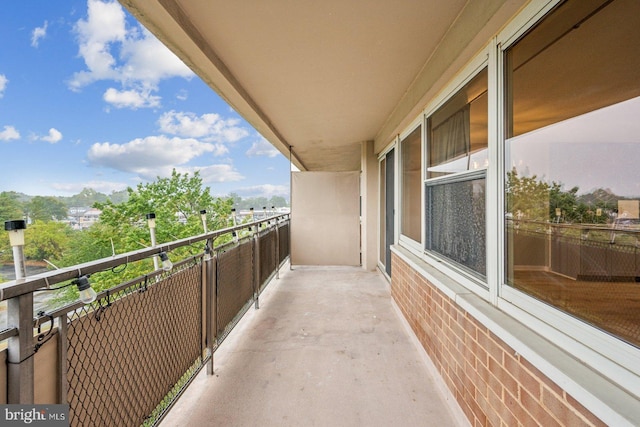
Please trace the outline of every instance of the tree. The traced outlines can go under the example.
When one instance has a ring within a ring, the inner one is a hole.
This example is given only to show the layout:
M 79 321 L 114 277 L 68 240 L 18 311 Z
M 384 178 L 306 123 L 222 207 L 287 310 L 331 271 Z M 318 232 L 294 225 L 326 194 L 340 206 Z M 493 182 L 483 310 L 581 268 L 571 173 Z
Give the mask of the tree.
M 102 210 L 100 223 L 112 229 L 111 236 L 123 236 L 118 238 L 120 246 L 123 252 L 140 248 L 141 244 L 150 245 L 149 232 L 145 218 L 146 214 L 153 212 L 156 216 L 156 232 L 157 242 L 161 243 L 199 234 L 203 232 L 200 214 L 201 209 L 207 210 L 208 224 L 209 229 L 221 228 L 229 225 L 231 199 L 216 199 L 212 197 L 208 187 L 203 187 L 202 180 L 198 172 L 193 175 L 179 173 L 174 170 L 169 178 L 159 178 L 154 182 L 138 185 L 136 189 L 128 188 L 128 200 L 117 205 L 110 200 L 104 203 L 95 203 L 95 207 Z
M 83 188 L 83 190 L 79 193 L 66 199 L 66 203 L 68 207 L 87 207 L 92 205 L 97 202 L 104 202 L 108 199 L 106 195 L 95 190 L 90 188 Z
M 24 218 L 24 207 L 22 203 L 19 199 L 19 195 L 15 192 L 0 192 L 0 222 L 4 223 L 6 221 L 16 220 Z
M 65 252 L 69 248 L 71 229 L 67 224 L 53 221 L 37 221 L 26 228 L 25 235 L 25 243 L 24 252 L 25 258 L 39 261 L 47 259 L 48 260 L 62 258 Z
M 26 208 L 29 218 L 33 221 L 43 221 L 62 220 L 67 218 L 68 214 L 68 210 L 66 204 L 57 198 L 49 196 L 34 196 L 27 205 Z
M 520 177 L 515 169 L 507 173 L 506 190 L 506 210 L 516 218 L 521 215 L 526 215 L 527 219 L 545 221 L 549 219 L 549 184 L 538 180 L 536 175 L 529 177 Z
M 269 201 L 269 207 L 273 206 L 277 208 L 282 207 L 288 207 L 288 204 L 285 198 L 280 196 L 272 196 L 270 200 Z
M 237 193 L 231 192 L 228 197 L 232 200 L 233 206 L 234 206 L 238 209 L 242 202 L 242 199 Z
M 115 204 L 117 204 L 122 203 L 126 201 L 128 197 L 128 193 L 127 190 L 123 190 L 119 191 L 113 191 L 107 198 Z
M 86 230 L 73 232 L 69 249 L 55 264 L 61 267 L 74 265 L 109 256 L 114 252 L 118 254 L 133 251 L 151 245 L 150 234 L 145 215 L 152 212 L 156 214 L 156 235 L 158 244 L 203 233 L 200 210 L 207 209 L 208 225 L 209 230 L 227 227 L 229 223 L 232 201 L 228 198 L 213 198 L 208 187 L 203 187 L 202 180 L 197 172 L 193 176 L 178 173 L 174 170 L 170 178 L 159 178 L 154 182 L 138 185 L 135 189 L 127 188 L 128 197 L 126 201 L 118 204 L 110 200 L 93 205 L 102 211 L 99 221 Z M 125 268 L 96 273 L 92 275 L 92 285 L 96 291 L 108 289 L 132 278 L 142 276 L 153 269 L 152 258 L 129 264 Z M 205 243 L 194 249 L 189 247 L 177 249 L 170 254 L 170 258 L 176 260 L 195 253 L 202 253 Z M 77 290 L 73 287 L 63 288 L 58 298 L 58 303 L 68 302 L 77 297 Z M 216 244 L 224 243 L 225 238 L 218 238 Z
M 557 218 L 559 212 L 561 221 L 573 223 L 580 223 L 585 215 L 588 209 L 586 205 L 582 203 L 578 203 L 577 193 L 579 189 L 578 187 L 574 187 L 567 191 L 563 191 L 563 186 L 553 181 L 549 189 L 549 214 L 550 218 Z

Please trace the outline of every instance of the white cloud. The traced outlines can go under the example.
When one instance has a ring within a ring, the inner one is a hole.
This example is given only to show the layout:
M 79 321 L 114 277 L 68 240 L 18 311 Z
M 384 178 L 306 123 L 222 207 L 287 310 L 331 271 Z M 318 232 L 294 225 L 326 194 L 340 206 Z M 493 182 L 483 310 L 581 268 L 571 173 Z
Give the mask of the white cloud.
M 158 121 L 161 131 L 171 134 L 186 137 L 200 138 L 206 141 L 227 142 L 235 142 L 249 135 L 249 131 L 246 128 L 239 126 L 240 120 L 236 119 L 223 119 L 217 114 L 211 113 L 198 116 L 193 113 L 187 112 L 177 112 L 173 110 L 163 114 Z
M 230 164 L 216 164 L 203 167 L 176 168 L 176 171 L 182 174 L 188 173 L 192 176 L 194 172 L 198 171 L 203 182 L 205 184 L 240 181 L 246 178 Z
M 102 193 L 109 194 L 115 191 L 125 190 L 128 186 L 126 183 L 105 181 L 82 181 L 84 182 L 66 183 L 52 183 L 51 187 L 57 190 L 66 192 L 72 194 L 76 194 L 80 192 L 85 188 L 90 188 Z
M 161 136 L 151 136 L 144 138 L 138 138 L 124 144 L 98 143 L 92 145 L 88 152 L 88 159 L 91 164 L 128 172 L 137 173 L 146 177 L 164 176 L 163 170 L 171 172 L 172 167 L 184 164 L 196 157 L 208 152 L 215 152 L 216 147 L 210 144 L 201 142 L 192 138 L 184 138 Z
M 130 90 L 124 90 L 120 91 L 114 88 L 110 88 L 103 94 L 103 100 L 117 108 L 127 108 L 134 109 L 160 106 L 160 97 L 152 95 L 149 90 L 144 91 Z
M 4 90 L 6 89 L 7 84 L 9 80 L 7 79 L 5 75 L 1 74 L 0 75 L 0 98 L 2 98 L 4 94 Z
M 194 74 L 180 59 L 148 31 L 141 26 L 128 32 L 125 40 L 122 45 L 120 58 L 124 63 L 120 70 L 122 76 L 125 81 L 141 81 L 156 85 L 160 80 L 173 77 L 191 78 Z
M 282 196 L 288 199 L 289 193 L 289 187 L 285 185 L 264 184 L 253 186 L 240 188 L 234 191 L 242 196 L 247 197 L 263 197 L 270 198 L 273 196 Z
M 188 93 L 186 90 L 182 89 L 176 94 L 176 98 L 181 101 L 186 101 L 188 98 Z
M 60 141 L 63 137 L 61 132 L 54 128 L 50 128 L 49 131 L 48 135 L 37 138 L 42 141 L 48 142 L 52 144 L 54 144 Z
M 46 20 L 43 25 L 43 27 L 36 27 L 33 31 L 32 33 L 31 44 L 32 47 L 38 47 L 40 39 L 46 37 L 48 23 Z
M 110 50 L 112 43 L 121 43 L 126 39 L 125 15 L 121 6 L 114 2 L 105 3 L 97 0 L 88 0 L 87 4 L 88 10 L 87 20 L 79 20 L 74 28 L 78 38 L 79 46 L 79 54 L 84 60 L 88 70 L 75 73 L 72 79 L 69 83 L 72 89 L 78 89 L 95 81 L 106 79 L 119 80 L 119 73 L 115 67 L 116 61 Z
M 0 131 L 0 141 L 8 141 L 21 138 L 20 137 L 20 133 L 12 126 L 5 125 L 2 131 Z
M 87 85 L 100 80 L 110 80 L 120 82 L 123 90 L 109 89 L 104 96 L 105 101 L 113 103 L 118 108 L 132 108 L 155 107 L 160 104 L 160 97 L 149 94 L 158 90 L 160 80 L 173 77 L 191 78 L 194 74 L 167 48 L 145 29 L 138 25 L 127 29 L 125 13 L 120 5 L 114 1 L 87 0 L 88 12 L 86 19 L 80 19 L 74 27 L 79 45 L 79 54 L 85 62 L 86 69 L 75 73 L 68 83 L 71 90 L 78 90 Z M 138 94 L 137 102 L 131 98 Z
M 253 143 L 252 145 L 246 153 L 246 155 L 250 157 L 262 156 L 271 157 L 269 158 L 275 157 L 280 153 L 274 146 L 265 139 L 261 137 L 261 139 Z

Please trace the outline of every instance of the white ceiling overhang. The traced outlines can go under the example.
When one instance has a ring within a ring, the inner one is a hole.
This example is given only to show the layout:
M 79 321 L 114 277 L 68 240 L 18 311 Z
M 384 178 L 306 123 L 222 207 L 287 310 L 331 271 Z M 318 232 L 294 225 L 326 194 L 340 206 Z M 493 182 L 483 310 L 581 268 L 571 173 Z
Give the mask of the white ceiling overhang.
M 399 1 L 341 0 L 314 1 L 308 0 L 239 1 L 199 0 L 121 0 L 122 4 L 146 27 L 171 49 L 259 132 L 287 157 L 292 146 L 292 161 L 302 170 L 351 171 L 360 169 L 361 142 L 390 138 L 406 116 L 419 107 L 428 92 L 436 89 L 443 76 L 471 57 L 524 1 L 486 0 L 482 2 L 462 0 L 403 0 Z

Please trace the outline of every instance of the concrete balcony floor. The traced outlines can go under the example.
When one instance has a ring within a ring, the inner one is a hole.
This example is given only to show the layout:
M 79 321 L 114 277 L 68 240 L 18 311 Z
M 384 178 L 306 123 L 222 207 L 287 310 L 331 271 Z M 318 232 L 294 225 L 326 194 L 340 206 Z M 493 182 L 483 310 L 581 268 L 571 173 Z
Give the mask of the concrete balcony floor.
M 378 273 L 356 268 L 328 267 L 295 267 L 291 271 L 287 264 L 261 296 L 259 310 L 251 309 L 215 354 L 215 374 L 209 377 L 203 370 L 163 421 L 162 426 L 453 426 L 469 425 L 459 408 L 442 390 L 441 383 L 433 376 L 433 366 L 412 335 L 391 299 L 387 281 Z

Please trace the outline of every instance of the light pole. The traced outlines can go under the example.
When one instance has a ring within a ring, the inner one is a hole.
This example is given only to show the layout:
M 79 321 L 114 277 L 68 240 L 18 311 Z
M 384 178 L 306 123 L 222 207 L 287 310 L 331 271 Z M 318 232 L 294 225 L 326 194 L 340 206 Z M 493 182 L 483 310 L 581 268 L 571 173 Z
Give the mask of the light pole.
M 7 359 L 7 369 L 8 385 L 7 402 L 11 404 L 26 403 L 34 403 L 34 367 L 33 350 L 33 293 L 29 292 L 8 300 L 8 326 L 18 327 L 18 335 L 10 338 L 8 342 Z M 27 223 L 23 220 L 5 221 L 5 230 L 9 232 L 10 243 L 13 249 L 13 253 L 16 282 L 26 278 L 26 271 L 23 248 L 25 243 L 24 234 Z
M 207 226 L 207 219 L 206 215 L 207 211 L 205 210 L 201 210 L 200 212 L 201 218 L 203 225 L 205 235 L 208 231 Z
M 156 222 L 155 220 L 156 216 L 154 212 L 146 214 L 146 217 L 148 224 L 150 232 L 151 244 L 152 247 L 156 247 L 156 234 L 155 236 Z M 158 270 L 159 266 L 157 256 L 153 257 L 154 270 Z
M 26 271 L 24 255 L 24 234 L 26 227 L 26 222 L 22 220 L 5 221 L 5 230 L 9 232 L 10 245 L 12 245 L 14 265 L 16 280 L 23 279 L 26 277 Z

